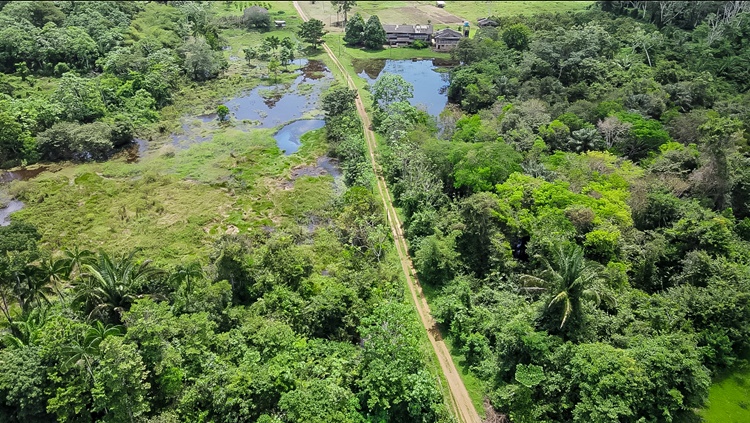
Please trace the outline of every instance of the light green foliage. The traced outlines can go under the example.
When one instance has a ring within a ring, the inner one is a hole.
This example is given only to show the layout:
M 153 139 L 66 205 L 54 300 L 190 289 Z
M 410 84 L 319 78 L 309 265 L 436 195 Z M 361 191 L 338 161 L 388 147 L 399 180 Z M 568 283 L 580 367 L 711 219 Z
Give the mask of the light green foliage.
M 405 80 L 402 76 L 395 74 L 388 73 L 381 76 L 370 89 L 372 96 L 373 104 L 383 108 L 393 103 L 407 101 L 413 97 L 413 86 Z
M 92 390 L 95 411 L 105 411 L 104 422 L 130 422 L 149 411 L 149 407 L 146 397 L 150 385 L 145 381 L 147 372 L 135 345 L 124 343 L 121 337 L 109 337 L 100 344 L 101 356 L 99 367 L 94 370 L 97 377 Z
M 503 42 L 509 47 L 515 50 L 526 50 L 530 42 L 532 31 L 525 25 L 520 23 L 511 26 L 503 31 L 502 36 Z
M 106 110 L 100 94 L 99 89 L 95 81 L 80 77 L 74 73 L 70 72 L 64 74 L 57 89 L 52 97 L 52 101 L 57 102 L 61 107 L 62 116 L 67 120 L 85 122 L 90 122 L 97 118 L 103 116 Z
M 450 156 L 454 166 L 453 176 L 455 189 L 464 189 L 473 193 L 492 190 L 494 186 L 505 181 L 511 173 L 522 170 L 519 165 L 521 157 L 516 151 L 501 140 L 495 142 L 477 143 L 454 143 Z

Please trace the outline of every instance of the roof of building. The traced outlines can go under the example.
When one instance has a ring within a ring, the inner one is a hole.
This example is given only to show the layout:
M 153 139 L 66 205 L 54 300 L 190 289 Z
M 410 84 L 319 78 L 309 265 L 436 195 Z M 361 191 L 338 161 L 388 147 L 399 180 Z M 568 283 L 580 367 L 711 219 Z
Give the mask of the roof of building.
M 383 28 L 386 33 L 397 33 L 420 34 L 433 34 L 433 25 L 408 25 L 404 24 L 398 25 L 394 25 L 384 24 Z
M 478 18 L 477 22 L 479 26 L 498 26 L 498 24 L 496 21 L 489 18 Z
M 463 38 L 463 35 L 459 32 L 449 28 L 445 28 L 445 29 L 439 31 L 433 34 L 433 38 L 435 39 L 446 38 Z

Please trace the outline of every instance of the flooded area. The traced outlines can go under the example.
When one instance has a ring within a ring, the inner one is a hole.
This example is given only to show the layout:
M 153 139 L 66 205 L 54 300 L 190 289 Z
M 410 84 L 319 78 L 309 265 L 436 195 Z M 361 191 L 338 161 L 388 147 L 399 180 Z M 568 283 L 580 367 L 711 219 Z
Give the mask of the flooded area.
M 304 134 L 310 131 L 321 128 L 325 125 L 325 120 L 299 120 L 283 126 L 274 136 L 277 142 L 277 146 L 283 151 L 285 155 L 289 155 L 295 153 L 299 148 L 301 144 L 300 139 Z
M 401 75 L 405 80 L 414 86 L 414 96 L 410 101 L 411 105 L 424 107 L 431 116 L 437 117 L 447 105 L 447 87 L 449 83 L 449 75 L 448 70 L 451 63 L 447 61 L 438 59 L 430 60 L 384 60 L 352 60 L 353 66 L 358 75 L 372 84 L 385 72 Z
M 320 96 L 328 84 L 322 83 L 333 79 L 331 72 L 326 68 L 322 62 L 310 60 L 302 69 L 301 73 L 290 86 L 260 86 L 223 104 L 228 107 L 233 118 L 240 121 L 250 121 L 262 128 L 271 128 L 287 122 L 302 118 L 304 114 L 316 110 Z
M 29 180 L 50 169 L 50 166 L 42 165 L 37 165 L 29 168 L 18 168 L 11 170 L 0 171 L 0 186 L 7 184 L 13 181 Z M 24 205 L 21 201 L 14 199 L 10 199 L 1 203 L 0 204 L 0 226 L 8 226 L 10 223 L 10 214 L 22 209 Z M 0 194 L 0 195 L 5 196 L 6 194 L 4 188 Z
M 280 84 L 259 86 L 223 103 L 229 109 L 231 118 L 240 123 L 259 128 L 271 128 L 306 117 L 317 117 L 322 114 L 318 110 L 319 98 L 333 80 L 333 76 L 322 61 L 300 59 L 302 67 L 295 72 L 299 74 L 290 85 Z M 181 118 L 181 130 L 170 135 L 171 143 L 179 149 L 187 148 L 191 145 L 210 141 L 219 126 L 216 114 L 207 114 Z M 145 152 L 148 147 L 142 148 L 139 142 L 139 153 Z M 280 146 L 283 150 L 294 152 L 289 149 Z
M 10 214 L 17 211 L 22 209 L 24 205 L 21 201 L 15 200 L 10 200 L 5 208 L 0 208 L 0 226 L 8 226 L 10 223 Z

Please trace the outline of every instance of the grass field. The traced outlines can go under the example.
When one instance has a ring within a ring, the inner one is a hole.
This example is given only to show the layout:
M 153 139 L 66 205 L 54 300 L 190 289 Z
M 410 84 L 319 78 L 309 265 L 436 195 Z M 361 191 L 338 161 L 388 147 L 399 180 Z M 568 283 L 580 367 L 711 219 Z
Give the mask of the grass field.
M 710 389 L 709 396 L 709 406 L 704 410 L 701 413 L 707 423 L 743 423 L 750 422 L 750 365 L 743 368 L 739 369 L 732 373 L 723 376 L 713 383 Z
M 478 18 L 490 16 L 532 15 L 538 13 L 550 13 L 576 11 L 581 11 L 595 2 L 591 1 L 446 1 L 446 8 L 437 8 L 434 1 L 359 1 L 355 7 L 349 12 L 349 16 L 359 12 L 366 19 L 375 13 L 383 24 L 407 24 L 418 23 L 423 24 L 432 23 L 437 28 L 452 27 L 467 20 L 475 24 Z M 343 27 L 335 25 L 338 21 L 343 23 L 343 14 L 337 15 L 336 9 L 327 1 L 318 1 L 314 3 L 307 1 L 303 1 L 299 3 L 308 16 L 323 21 L 326 25 L 326 29 L 334 33 L 343 32 Z
M 479 17 L 496 16 L 531 15 L 539 13 L 556 13 L 573 12 L 582 10 L 593 4 L 593 1 L 446 1 L 446 5 L 445 10 L 453 14 L 461 17 L 475 24 Z

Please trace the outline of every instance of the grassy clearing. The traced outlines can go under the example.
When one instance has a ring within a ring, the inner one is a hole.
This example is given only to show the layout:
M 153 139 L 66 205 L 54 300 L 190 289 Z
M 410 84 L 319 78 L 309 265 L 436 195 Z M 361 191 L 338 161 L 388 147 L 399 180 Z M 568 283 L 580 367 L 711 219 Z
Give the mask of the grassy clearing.
M 709 394 L 709 407 L 702 411 L 701 414 L 707 423 L 744 423 L 750 421 L 750 366 L 746 366 L 731 373 L 722 376 L 712 384 Z
M 528 1 L 524 2 L 516 1 L 446 1 L 445 10 L 453 14 L 461 17 L 475 24 L 478 18 L 490 16 L 499 16 L 532 15 L 540 13 L 557 13 L 574 12 L 583 10 L 594 3 L 593 1 Z

